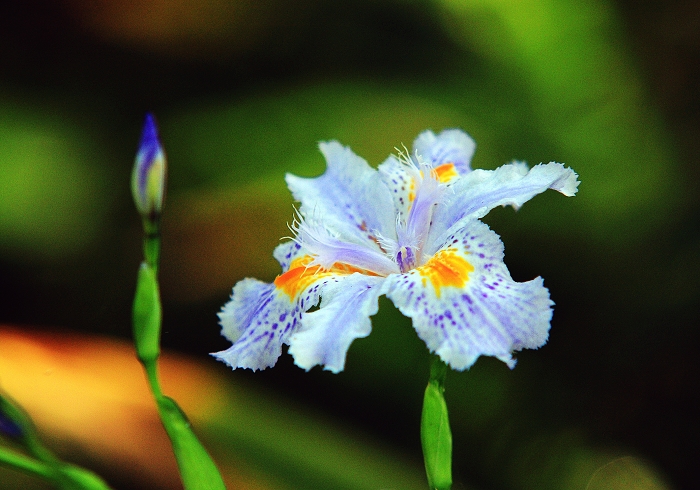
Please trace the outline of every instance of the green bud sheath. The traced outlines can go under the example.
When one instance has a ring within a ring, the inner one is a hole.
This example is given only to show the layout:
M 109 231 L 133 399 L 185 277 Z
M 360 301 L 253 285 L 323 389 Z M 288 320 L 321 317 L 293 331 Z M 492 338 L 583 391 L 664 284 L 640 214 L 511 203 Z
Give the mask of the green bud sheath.
M 447 365 L 436 356 L 431 367 L 430 379 L 425 391 L 421 423 L 421 439 L 428 482 L 430 490 L 450 490 L 452 483 L 451 469 L 452 455 L 452 437 L 449 422 L 447 407 L 444 396 L 444 382 L 447 370 Z
M 143 261 L 139 270 L 133 312 L 133 330 L 137 354 L 140 361 L 145 364 L 155 362 L 160 352 L 159 341 L 160 343 L 161 309 L 158 286 L 155 269 Z

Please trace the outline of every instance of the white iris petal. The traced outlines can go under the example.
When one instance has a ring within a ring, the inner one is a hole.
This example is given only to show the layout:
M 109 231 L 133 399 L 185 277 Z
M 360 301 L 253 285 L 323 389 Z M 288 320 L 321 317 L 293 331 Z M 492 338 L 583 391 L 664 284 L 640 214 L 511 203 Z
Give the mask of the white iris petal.
M 556 162 L 529 169 L 522 163 L 505 165 L 493 171 L 471 170 L 470 163 L 475 146 L 467 134 L 453 129 L 436 135 L 427 130 L 416 139 L 414 158 L 404 149 L 374 169 L 349 149 L 336 142 L 319 144 L 327 162 L 327 172 L 316 178 L 286 177 L 290 190 L 301 205 L 291 229 L 294 234 L 292 241 L 278 246 L 274 253 L 283 270 L 271 285 L 249 278 L 234 286 L 231 300 L 220 313 L 222 332 L 234 345 L 214 355 L 234 368 L 262 369 L 274 365 L 286 343 L 297 365 L 307 370 L 318 364 L 333 372 L 342 371 L 351 341 L 371 333 L 370 317 L 377 312 L 379 296 L 386 295 L 404 315 L 412 318 L 414 328 L 427 346 L 454 369 L 467 369 L 482 355 L 494 356 L 513 367 L 512 351 L 543 346 L 547 339 L 552 312 L 550 296 L 540 277 L 524 283 L 513 281 L 503 260 L 503 242 L 479 219 L 495 206 L 511 205 L 515 208 L 549 188 L 568 196 L 575 195 L 578 184 L 576 173 Z M 308 267 L 316 267 L 314 274 L 305 274 Z
M 345 240 L 324 226 L 320 220 L 312 219 L 304 219 L 299 215 L 291 227 L 296 233 L 295 241 L 310 253 L 313 259 L 309 266 L 319 266 L 323 269 L 327 270 L 337 263 L 346 264 L 384 276 L 394 273 L 399 272 L 397 265 L 382 252 L 378 249 L 373 249 L 362 243 L 356 243 Z

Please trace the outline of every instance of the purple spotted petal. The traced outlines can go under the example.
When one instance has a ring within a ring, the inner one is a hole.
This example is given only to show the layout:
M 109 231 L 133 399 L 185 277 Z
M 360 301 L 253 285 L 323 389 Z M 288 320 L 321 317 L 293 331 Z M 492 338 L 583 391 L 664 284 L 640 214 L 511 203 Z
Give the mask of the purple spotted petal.
M 298 366 L 307 370 L 316 365 L 322 365 L 327 370 L 337 373 L 344 369 L 347 352 L 352 341 L 357 338 L 366 337 L 371 332 L 371 322 L 369 317 L 377 313 L 378 307 L 378 297 L 380 293 L 380 286 L 385 278 L 356 274 L 339 277 L 334 281 L 328 283 L 324 289 L 320 308 L 316 311 L 303 314 L 301 329 L 291 337 L 289 351 Z
M 461 130 L 455 129 L 443 130 L 437 137 L 432 131 L 426 131 L 420 134 L 414 142 L 413 146 L 414 152 L 418 153 L 423 159 L 434 167 L 438 166 L 445 163 L 453 163 L 459 174 L 465 174 L 471 171 L 470 164 L 476 146 L 474 140 Z
M 425 279 L 418 269 L 405 274 L 387 277 L 383 290 L 403 314 L 412 318 L 414 327 L 431 351 L 436 353 L 455 370 L 466 370 L 482 355 L 498 357 L 512 367 L 514 363 L 510 353 L 525 348 L 538 348 L 546 342 L 552 313 L 549 295 L 540 278 L 522 283 L 513 281 L 503 261 L 503 246 L 498 236 L 484 224 L 473 219 L 468 225 L 447 237 L 440 250 L 454 250 L 474 267 L 463 287 L 443 286 L 437 292 L 431 281 Z
M 548 189 L 554 189 L 567 196 L 573 196 L 576 192 L 578 184 L 577 175 L 572 169 L 566 168 L 561 164 L 552 162 L 548 164 L 539 164 L 528 171 L 527 167 L 523 162 L 504 165 L 493 171 L 475 170 L 452 183 L 450 191 L 446 192 L 444 201 L 435 211 L 425 254 L 433 254 L 444 240 L 445 235 L 452 232 L 451 227 L 463 219 L 481 218 L 496 206 L 513 205 L 516 209 L 536 195 Z
M 281 348 L 293 331 L 298 328 L 302 312 L 297 304 L 290 302 L 289 297 L 276 289 L 274 285 L 248 278 L 241 281 L 234 287 L 231 299 L 223 308 L 219 315 L 223 335 L 234 344 L 230 348 L 212 355 L 233 368 L 263 369 L 273 366 L 281 354 Z
M 291 263 L 295 259 L 306 255 L 306 251 L 295 241 L 288 241 L 278 245 L 273 252 L 273 257 L 280 263 L 283 273 L 288 271 Z

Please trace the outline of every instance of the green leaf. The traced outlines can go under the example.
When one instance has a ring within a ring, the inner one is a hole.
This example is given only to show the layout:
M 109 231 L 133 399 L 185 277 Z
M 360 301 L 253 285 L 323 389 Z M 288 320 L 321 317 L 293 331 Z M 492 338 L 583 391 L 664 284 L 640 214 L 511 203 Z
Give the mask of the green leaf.
M 58 467 L 60 485 L 59 488 L 69 490 L 109 490 L 110 488 L 101 478 L 92 472 L 82 468 L 68 464 Z
M 47 480 L 52 480 L 54 476 L 53 468 L 49 465 L 11 449 L 0 446 L 0 465 L 4 465 L 18 471 L 35 476 L 43 478 Z
M 166 396 L 160 396 L 157 401 L 162 421 L 171 440 L 174 452 L 179 468 L 185 490 L 225 490 L 225 486 L 217 468 L 215 464 L 192 430 L 189 421 L 175 401 Z

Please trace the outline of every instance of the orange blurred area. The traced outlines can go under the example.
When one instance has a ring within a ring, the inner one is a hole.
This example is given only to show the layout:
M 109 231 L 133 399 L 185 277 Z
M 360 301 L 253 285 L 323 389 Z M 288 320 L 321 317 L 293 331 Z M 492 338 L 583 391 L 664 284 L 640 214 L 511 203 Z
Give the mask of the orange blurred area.
M 160 421 L 132 346 L 125 341 L 104 337 L 61 332 L 35 331 L 8 325 L 0 327 L 0 387 L 19 403 L 33 419 L 43 441 L 65 461 L 83 466 L 99 474 L 114 488 L 182 489 L 171 447 Z M 217 374 L 214 361 L 196 361 L 181 355 L 165 352 L 160 359 L 160 376 L 164 393 L 176 400 L 191 421 L 196 433 L 217 464 L 228 489 L 267 489 L 282 490 L 314 488 L 367 490 L 392 486 L 407 490 L 424 488 L 424 478 L 421 466 L 394 447 L 381 443 L 312 410 L 244 382 L 225 369 Z M 26 488 L 21 484 L 8 488 Z
M 197 1 L 193 0 L 159 0 L 137 1 L 132 0 L 100 1 L 71 0 L 66 3 L 71 15 L 78 19 L 81 24 L 98 36 L 111 42 L 133 46 L 142 49 L 164 52 L 177 57 L 208 57 L 220 52 L 223 46 L 228 50 L 244 51 L 251 48 L 273 29 L 278 29 L 300 13 L 300 9 L 268 0 L 255 2 L 218 0 Z
M 181 486 L 175 460 L 166 433 L 162 427 L 140 365 L 135 356 L 133 346 L 123 341 L 103 337 L 30 330 L 12 326 L 0 326 L 0 384 L 31 416 L 48 444 L 64 457 L 90 458 L 88 463 L 107 473 L 127 472 L 127 479 L 151 488 L 177 488 Z M 178 401 L 195 425 L 213 414 L 224 410 L 223 384 L 211 370 L 183 356 L 165 352 L 160 359 L 161 378 L 164 391 Z M 262 488 L 248 476 L 222 467 L 229 488 Z

